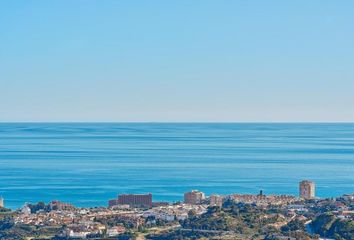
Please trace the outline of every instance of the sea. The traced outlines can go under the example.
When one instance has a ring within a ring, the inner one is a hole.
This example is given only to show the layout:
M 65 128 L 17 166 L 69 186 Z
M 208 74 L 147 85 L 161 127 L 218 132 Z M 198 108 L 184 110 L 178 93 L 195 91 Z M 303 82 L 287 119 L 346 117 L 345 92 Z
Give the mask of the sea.
M 308 179 L 316 182 L 316 196 L 321 197 L 335 197 L 344 194 L 354 193 L 354 123 L 0 123 L 0 195 L 4 198 L 6 207 L 16 209 L 27 203 L 56 200 L 68 202 L 80 207 L 107 206 L 107 201 L 125 193 L 153 193 L 153 201 L 182 201 L 184 192 L 196 189 L 208 194 L 257 194 L 261 189 L 266 194 L 289 194 L 297 196 L 299 180 Z

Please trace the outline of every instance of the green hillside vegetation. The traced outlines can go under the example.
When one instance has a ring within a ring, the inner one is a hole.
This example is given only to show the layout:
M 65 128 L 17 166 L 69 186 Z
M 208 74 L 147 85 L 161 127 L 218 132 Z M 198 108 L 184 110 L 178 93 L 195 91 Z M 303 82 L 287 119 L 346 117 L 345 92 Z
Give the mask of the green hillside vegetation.
M 354 220 L 344 219 L 340 219 L 336 218 L 333 214 L 329 213 L 325 213 L 318 216 L 314 219 L 311 225 L 312 228 L 314 232 L 321 235 L 322 236 L 330 238 L 334 238 L 339 240 L 346 239 L 354 239 Z

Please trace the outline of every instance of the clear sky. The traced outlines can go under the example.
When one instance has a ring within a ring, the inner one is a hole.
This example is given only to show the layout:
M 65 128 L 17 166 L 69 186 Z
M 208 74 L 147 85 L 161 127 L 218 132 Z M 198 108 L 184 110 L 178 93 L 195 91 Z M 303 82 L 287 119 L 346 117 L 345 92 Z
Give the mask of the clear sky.
M 131 1 L 43 0 L 2 0 L 0 4 L 0 121 L 354 121 L 354 0 L 257 1 L 187 0 L 170 1 L 162 0 Z

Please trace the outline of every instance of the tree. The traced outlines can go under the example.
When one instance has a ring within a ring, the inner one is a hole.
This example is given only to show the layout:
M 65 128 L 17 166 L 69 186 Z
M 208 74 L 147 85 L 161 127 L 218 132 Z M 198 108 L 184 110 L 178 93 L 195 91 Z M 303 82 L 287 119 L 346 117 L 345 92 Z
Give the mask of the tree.
M 188 216 L 189 218 L 193 218 L 197 216 L 195 215 L 197 215 L 195 210 L 191 209 L 193 210 L 191 210 L 188 212 Z
M 281 226 L 281 231 L 284 232 L 297 231 L 301 230 L 299 231 L 306 231 L 306 228 L 303 222 L 297 219 L 290 221 L 288 224 L 282 227 Z
M 12 228 L 14 225 L 14 221 L 12 217 L 7 216 L 2 219 L 0 219 L 0 231 L 6 230 Z

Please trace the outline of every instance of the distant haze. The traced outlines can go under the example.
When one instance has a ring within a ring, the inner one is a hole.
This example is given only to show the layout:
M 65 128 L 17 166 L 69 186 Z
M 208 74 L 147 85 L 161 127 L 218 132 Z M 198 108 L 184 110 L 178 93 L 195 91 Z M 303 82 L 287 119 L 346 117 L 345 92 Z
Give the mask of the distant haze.
M 81 0 L 40 1 L 0 1 L 0 121 L 207 121 L 354 121 L 354 1 L 329 1 L 323 0 L 303 1 L 186 1 L 88 1 Z

